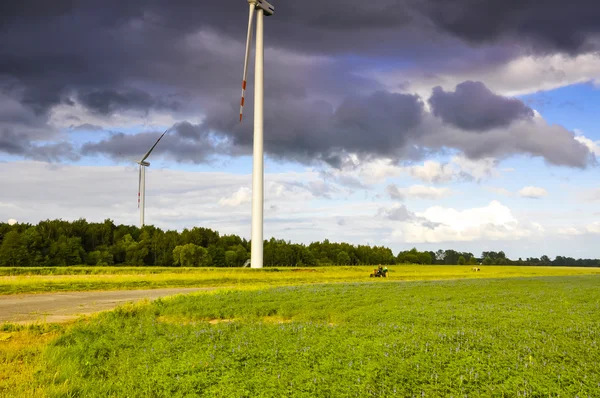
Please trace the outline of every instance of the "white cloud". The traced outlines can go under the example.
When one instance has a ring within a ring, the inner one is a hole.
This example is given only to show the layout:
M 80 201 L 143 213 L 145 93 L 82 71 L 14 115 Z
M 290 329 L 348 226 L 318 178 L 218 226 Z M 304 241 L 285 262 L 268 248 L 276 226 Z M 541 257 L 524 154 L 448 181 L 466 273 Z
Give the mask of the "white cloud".
M 447 182 L 451 181 L 456 177 L 457 171 L 455 167 L 448 163 L 444 164 L 434 161 L 427 160 L 422 166 L 412 166 L 406 168 L 408 174 L 415 178 L 425 182 Z
M 385 181 L 386 179 L 399 176 L 403 174 L 403 168 L 397 165 L 390 159 L 382 158 L 370 160 L 360 160 L 356 154 L 348 154 L 343 162 L 345 167 L 338 169 L 334 169 L 322 170 L 321 173 L 326 179 L 334 181 L 346 186 L 350 186 L 356 188 L 365 188 L 369 185 L 377 184 Z
M 600 234 L 600 222 L 594 222 L 594 223 L 587 225 L 586 229 L 588 233 L 595 234 Z
M 558 234 L 572 237 L 586 235 L 593 235 L 600 234 L 600 222 L 594 222 L 584 226 L 574 227 L 565 227 L 557 229 Z
M 596 156 L 600 157 L 600 141 L 595 141 L 595 142 L 588 138 L 582 135 L 578 135 L 574 137 L 577 141 L 583 144 Z
M 75 220 L 82 217 L 91 222 L 98 222 L 108 218 L 119 224 L 138 225 L 137 191 L 138 171 L 136 167 L 104 166 L 51 165 L 41 162 L 23 161 L 0 163 L 0 174 L 3 185 L 0 219 L 14 218 L 22 222 L 35 223 L 47 219 Z M 271 236 L 302 243 L 328 239 L 359 244 L 398 244 L 388 240 L 390 225 L 383 225 L 374 217 L 381 205 L 376 201 L 346 200 L 345 191 L 327 181 L 323 182 L 317 172 L 291 172 L 271 173 L 267 171 L 265 175 L 264 237 L 268 240 Z M 250 235 L 251 207 L 247 199 L 250 193 L 251 175 L 222 172 L 197 172 L 152 168 L 146 173 L 146 223 L 165 229 L 180 229 L 196 226 L 211 228 L 223 234 L 237 234 L 248 239 Z M 328 192 L 332 199 L 323 199 L 323 192 Z M 343 218 L 345 226 L 338 225 Z
M 484 207 L 459 210 L 437 206 L 431 207 L 421 213 L 417 212 L 414 219 L 409 222 L 404 223 L 394 231 L 394 235 L 402 238 L 405 242 L 414 243 L 425 242 L 429 243 L 471 241 L 482 240 L 513 240 L 525 237 L 531 237 L 542 232 L 543 228 L 540 224 L 525 226 L 516 219 L 509 208 L 497 201 L 493 201 Z
M 165 127 L 169 127 L 180 121 L 173 117 L 172 113 L 168 112 L 151 109 L 147 111 L 132 111 L 119 112 L 108 116 L 92 112 L 86 107 L 75 101 L 73 105 L 63 104 L 56 105 L 50 110 L 49 124 L 57 128 L 63 129 L 67 129 L 86 124 L 97 126 L 109 130 L 121 130 L 129 128 L 142 128 L 150 130 L 161 129 Z M 201 118 L 190 116 L 187 120 L 191 123 L 197 123 L 201 122 Z
M 482 81 L 493 91 L 499 94 L 507 96 L 515 96 L 550 90 L 574 84 L 593 81 L 597 85 L 600 81 L 600 55 L 594 54 L 584 54 L 574 57 L 570 57 L 556 54 L 545 56 L 524 56 L 507 63 L 474 70 L 471 66 L 462 67 L 453 71 L 435 72 L 437 71 L 401 70 L 389 72 L 372 72 L 368 74 L 375 78 L 382 84 L 394 90 L 401 86 L 406 91 L 417 93 L 424 98 L 429 98 L 432 88 L 439 85 L 448 90 L 453 90 L 456 85 L 467 80 Z
M 400 188 L 394 184 L 390 184 L 387 188 L 388 193 L 392 199 L 402 200 L 405 198 L 430 199 L 439 199 L 443 197 L 447 196 L 451 194 L 451 190 L 448 188 L 439 188 L 430 186 L 418 185 L 413 185 L 409 187 L 405 188 Z
M 565 227 L 563 228 L 559 228 L 557 232 L 561 235 L 572 236 L 579 236 L 585 234 L 580 229 L 573 227 Z
M 498 161 L 493 158 L 484 158 L 477 160 L 471 160 L 462 155 L 452 157 L 451 162 L 443 163 L 432 161 L 425 161 L 422 166 L 410 166 L 403 169 L 411 176 L 424 182 L 435 183 L 443 183 L 460 180 L 469 179 L 480 181 L 489 178 L 498 176 L 499 172 L 496 168 Z
M 493 158 L 484 158 L 476 160 L 469 159 L 463 156 L 454 156 L 451 161 L 458 166 L 462 174 L 469 176 L 478 181 L 482 180 L 486 178 L 498 176 L 496 168 L 498 161 Z
M 361 169 L 359 173 L 360 178 L 367 183 L 375 183 L 380 182 L 388 178 L 392 177 L 396 177 L 402 174 L 402 168 L 394 164 L 391 160 L 387 159 L 377 159 L 370 162 L 367 162 Z
M 480 181 L 489 178 L 501 175 L 497 168 L 498 160 L 490 157 L 477 160 L 473 160 L 461 155 L 454 156 L 447 162 L 443 163 L 426 159 L 421 165 L 405 166 L 399 166 L 390 159 L 383 158 L 365 161 L 361 161 L 357 155 L 351 154 L 346 157 L 343 169 L 330 169 L 320 173 L 327 179 L 353 189 L 366 189 L 374 185 L 384 182 L 389 179 L 406 175 L 426 183 L 447 183 L 455 181 L 468 180 Z
M 252 192 L 250 188 L 246 187 L 241 187 L 236 191 L 229 197 L 224 197 L 220 199 L 218 203 L 223 206 L 227 206 L 236 207 L 242 204 L 250 202 L 252 198 Z
M 41 220 L 59 218 L 71 220 L 83 217 L 91 221 L 101 221 L 109 217 L 117 223 L 138 225 L 137 191 L 138 171 L 136 167 L 111 166 L 102 167 L 96 166 L 53 165 L 41 162 L 24 161 L 0 163 L 0 174 L 3 184 L 2 202 L 0 202 L 0 219 L 14 218 L 22 222 L 36 223 Z M 220 172 L 191 172 L 153 168 L 146 172 L 146 223 L 165 228 L 180 229 L 196 225 L 201 225 L 226 233 L 237 233 L 245 236 L 250 217 L 251 175 Z M 298 212 L 305 215 L 307 198 L 314 198 L 306 187 L 292 185 L 299 182 L 307 185 L 313 181 L 319 181 L 318 173 L 265 173 L 265 220 L 273 216 L 272 204 L 282 212 Z
M 519 195 L 522 197 L 527 198 L 538 199 L 540 198 L 548 195 L 548 193 L 544 188 L 531 186 L 526 186 L 519 191 Z
M 17 220 L 16 219 L 12 219 L 12 218 L 8 220 L 8 224 L 12 226 L 13 225 L 17 224 Z

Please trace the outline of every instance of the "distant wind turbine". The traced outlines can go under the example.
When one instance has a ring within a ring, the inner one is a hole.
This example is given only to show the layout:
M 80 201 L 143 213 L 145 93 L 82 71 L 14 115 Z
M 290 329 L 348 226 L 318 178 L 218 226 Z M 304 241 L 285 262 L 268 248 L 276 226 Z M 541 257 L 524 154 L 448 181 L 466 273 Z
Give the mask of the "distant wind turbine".
M 140 210 L 140 228 L 144 226 L 145 198 L 145 168 L 151 165 L 146 160 L 154 149 L 158 143 L 163 137 L 170 129 L 167 129 L 158 139 L 150 149 L 144 156 L 141 160 L 137 161 L 139 165 L 138 193 L 138 207 Z
M 252 222 L 251 245 L 251 268 L 263 268 L 263 219 L 264 197 L 264 167 L 263 162 L 264 158 L 263 143 L 264 99 L 264 42 L 263 17 L 274 15 L 274 7 L 265 0 L 248 0 L 249 6 L 249 17 L 243 76 L 240 112 L 240 124 L 242 120 L 249 56 L 252 37 L 252 30 L 255 11 L 258 11 L 256 17 L 256 40 L 255 63 L 255 89 L 253 160 L 252 189 Z

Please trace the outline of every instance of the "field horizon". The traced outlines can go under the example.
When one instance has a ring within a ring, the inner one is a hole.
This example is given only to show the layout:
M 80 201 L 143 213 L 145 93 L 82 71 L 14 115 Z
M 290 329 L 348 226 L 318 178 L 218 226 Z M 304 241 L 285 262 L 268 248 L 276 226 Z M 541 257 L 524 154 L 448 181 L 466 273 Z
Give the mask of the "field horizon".
M 262 286 L 367 281 L 374 279 L 369 276 L 376 265 L 364 266 L 273 267 L 259 269 L 245 268 L 191 267 L 114 267 L 82 266 L 60 267 L 0 267 L 0 295 L 75 291 L 148 289 L 174 287 L 237 287 Z M 481 271 L 474 272 L 471 265 L 393 265 L 388 267 L 389 271 L 388 278 L 375 278 L 384 281 L 401 281 L 488 278 L 580 275 L 600 275 L 600 267 L 520 266 L 477 266 Z

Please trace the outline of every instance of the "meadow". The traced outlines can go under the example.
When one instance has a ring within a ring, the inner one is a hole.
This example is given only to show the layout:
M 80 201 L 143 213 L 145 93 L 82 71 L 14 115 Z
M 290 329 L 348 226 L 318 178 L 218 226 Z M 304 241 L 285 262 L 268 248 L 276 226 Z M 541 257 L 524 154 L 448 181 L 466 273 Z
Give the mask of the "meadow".
M 383 283 L 379 281 L 321 285 L 287 286 L 254 290 L 225 290 L 164 299 L 149 303 L 130 305 L 78 322 L 52 341 L 44 352 L 43 364 L 31 378 L 30 387 L 48 396 L 133 397 L 181 397 L 185 396 L 246 397 L 292 396 L 296 397 L 367 396 L 437 397 L 442 396 L 547 396 L 592 397 L 600 395 L 600 349 L 600 279 L 596 276 L 555 277 L 420 281 L 408 283 Z
M 478 273 L 465 266 L 392 266 L 389 279 L 368 278 L 373 267 L 342 267 L 245 269 L 159 268 L 124 267 L 0 268 L 0 292 L 9 293 L 112 288 L 130 288 L 140 282 L 152 287 L 167 286 L 183 281 L 191 286 L 217 286 L 218 290 L 123 306 L 119 309 L 65 324 L 0 325 L 0 397 L 39 396 L 158 396 L 301 396 L 499 396 L 600 396 L 600 351 L 598 345 L 600 326 L 600 269 L 584 268 L 486 266 Z M 9 287 L 16 279 L 22 284 Z
M 167 267 L 32 267 L 0 268 L 0 295 L 23 293 L 32 293 L 99 290 L 140 289 L 176 287 L 264 287 L 278 285 L 295 285 L 299 284 L 368 281 L 374 266 L 333 266 L 331 267 L 297 268 L 290 267 L 254 269 L 244 268 L 189 268 Z M 477 278 L 494 278 L 536 276 L 560 276 L 593 274 L 600 275 L 600 268 L 492 266 L 482 266 L 480 272 L 471 272 L 471 266 L 442 266 L 396 265 L 389 267 L 390 272 L 386 282 L 424 280 Z

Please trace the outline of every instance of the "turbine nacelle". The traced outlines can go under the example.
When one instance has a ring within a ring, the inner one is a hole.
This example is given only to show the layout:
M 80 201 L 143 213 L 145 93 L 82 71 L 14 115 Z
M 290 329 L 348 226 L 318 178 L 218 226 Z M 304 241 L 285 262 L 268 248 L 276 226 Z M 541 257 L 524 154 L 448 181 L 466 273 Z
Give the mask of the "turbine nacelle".
M 253 4 L 259 9 L 263 10 L 265 16 L 270 16 L 274 14 L 274 8 L 271 4 L 264 0 L 248 0 L 248 4 Z
M 142 166 L 150 166 L 150 163 L 146 161 L 138 161 L 137 163 Z

